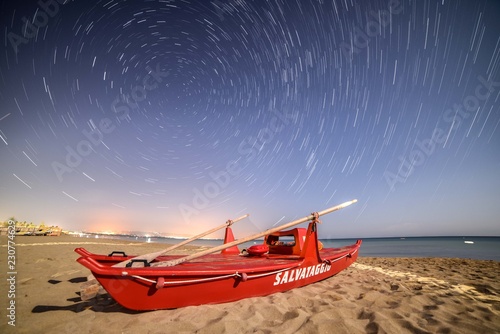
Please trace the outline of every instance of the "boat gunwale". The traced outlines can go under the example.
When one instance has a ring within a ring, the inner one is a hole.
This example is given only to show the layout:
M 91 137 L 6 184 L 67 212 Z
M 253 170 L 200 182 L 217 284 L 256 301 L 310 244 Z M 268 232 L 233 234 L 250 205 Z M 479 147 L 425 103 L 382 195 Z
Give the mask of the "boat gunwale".
M 329 261 L 335 261 L 350 254 L 358 249 L 360 245 L 360 239 L 356 243 L 338 248 L 326 248 L 320 251 L 321 261 L 313 262 L 306 258 L 297 258 L 297 256 L 283 256 L 275 257 L 276 254 L 271 254 L 271 257 L 243 257 L 236 254 L 214 254 L 218 257 L 226 261 L 213 262 L 199 261 L 186 262 L 175 266 L 165 267 L 114 267 L 98 262 L 101 261 L 122 261 L 128 259 L 125 257 L 117 257 L 105 256 L 91 253 L 87 251 L 88 255 L 82 256 L 77 259 L 78 262 L 93 272 L 99 275 L 110 276 L 118 276 L 137 275 L 154 277 L 159 276 L 169 276 L 174 277 L 185 276 L 208 276 L 234 274 L 235 272 L 256 273 L 260 273 L 312 264 L 320 264 Z M 232 265 L 232 267 L 216 268 L 218 263 L 223 264 Z M 228 261 L 231 257 L 239 259 L 238 263 Z M 259 264 L 255 266 L 256 260 L 259 260 Z M 209 256 L 201 257 L 210 260 Z M 96 259 L 98 256 L 100 260 Z

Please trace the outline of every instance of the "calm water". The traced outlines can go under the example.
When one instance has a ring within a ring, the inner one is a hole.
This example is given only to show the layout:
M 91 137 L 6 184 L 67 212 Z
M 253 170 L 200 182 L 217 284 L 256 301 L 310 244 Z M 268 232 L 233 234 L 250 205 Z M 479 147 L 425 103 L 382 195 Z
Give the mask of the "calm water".
M 360 250 L 360 256 L 381 257 L 445 257 L 479 259 L 500 261 L 500 237 L 415 237 L 406 239 L 394 238 L 373 238 L 363 239 L 363 243 Z M 352 244 L 355 240 L 323 240 L 325 247 L 335 247 L 338 245 L 345 245 Z M 465 243 L 464 241 L 472 241 L 473 243 Z
M 360 251 L 360 256 L 373 257 L 446 257 L 491 260 L 500 261 L 500 237 L 409 237 L 404 239 L 398 238 L 364 238 Z M 330 239 L 326 240 L 321 240 L 325 247 L 338 247 L 355 243 L 354 239 Z M 222 240 L 198 240 L 191 243 L 191 245 L 202 246 L 217 246 L 222 244 Z M 150 238 L 150 242 L 174 244 L 181 241 L 169 238 Z M 146 241 L 146 238 L 126 237 L 119 237 L 120 239 L 140 241 Z M 239 246 L 241 250 L 255 243 L 261 243 L 262 241 L 257 240 Z M 474 242 L 472 243 L 466 243 L 463 241 Z

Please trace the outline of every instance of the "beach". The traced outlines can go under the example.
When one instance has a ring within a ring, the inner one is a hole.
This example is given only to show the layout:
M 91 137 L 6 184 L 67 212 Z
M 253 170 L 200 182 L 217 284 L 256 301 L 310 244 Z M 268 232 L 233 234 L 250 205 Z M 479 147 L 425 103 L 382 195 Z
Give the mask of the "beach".
M 355 264 L 332 278 L 301 288 L 282 293 L 223 304 L 195 306 L 170 310 L 138 312 L 125 309 L 105 295 L 83 303 L 79 296 L 79 288 L 91 272 L 75 261 L 79 257 L 73 250 L 77 247 L 84 247 L 94 253 L 108 254 L 113 251 L 124 251 L 131 256 L 166 249 L 166 244 L 136 243 L 121 240 L 86 238 L 67 236 L 53 237 L 23 236 L 15 237 L 15 271 L 8 270 L 7 237 L 1 236 L 1 249 L 0 266 L 7 279 L 3 279 L 0 299 L 2 312 L 0 332 L 5 333 L 248 333 L 489 333 L 500 332 L 500 262 L 496 261 L 441 258 L 384 258 L 360 257 Z M 201 247 L 185 246 L 174 253 L 193 253 Z M 12 301 L 15 305 L 14 322 L 8 318 Z M 10 285 L 13 277 L 15 286 Z M 8 294 L 13 291 L 15 296 Z

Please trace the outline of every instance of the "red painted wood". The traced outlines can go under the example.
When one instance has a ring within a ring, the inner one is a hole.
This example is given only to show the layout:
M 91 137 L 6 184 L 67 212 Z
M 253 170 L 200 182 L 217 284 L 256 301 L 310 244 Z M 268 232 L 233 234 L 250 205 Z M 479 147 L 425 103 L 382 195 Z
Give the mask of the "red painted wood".
M 318 251 L 317 224 L 311 222 L 305 234 L 305 242 L 295 242 L 301 245 L 300 255 L 271 253 L 261 256 L 243 256 L 233 253 L 210 254 L 194 260 L 170 267 L 140 267 L 126 268 L 112 267 L 112 265 L 127 258 L 116 256 L 111 257 L 93 254 L 81 248 L 74 250 L 81 256 L 77 261 L 89 269 L 102 286 L 120 305 L 133 310 L 147 310 L 177 308 L 186 306 L 229 302 L 251 297 L 263 296 L 304 286 L 331 277 L 351 265 L 357 258 L 361 240 L 352 245 L 340 248 L 325 248 Z M 160 256 L 154 261 L 166 261 L 182 257 L 183 256 Z M 303 231 L 294 231 L 295 235 L 303 236 Z

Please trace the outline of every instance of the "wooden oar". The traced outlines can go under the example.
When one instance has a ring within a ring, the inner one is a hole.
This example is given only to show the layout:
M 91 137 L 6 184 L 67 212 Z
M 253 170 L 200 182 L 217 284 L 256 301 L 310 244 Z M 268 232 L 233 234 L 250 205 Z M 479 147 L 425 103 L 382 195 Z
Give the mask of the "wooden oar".
M 200 238 L 213 233 L 223 228 L 231 226 L 234 223 L 244 219 L 250 215 L 246 214 L 236 219 L 227 221 L 223 224 L 208 231 L 204 232 L 170 247 L 160 251 L 143 255 L 137 256 L 131 259 L 126 260 L 116 264 L 112 267 L 124 267 L 130 262 L 134 260 L 145 260 L 149 263 L 159 256 L 165 255 L 167 253 L 175 249 L 187 244 Z
M 313 214 L 305 217 L 285 224 L 248 237 L 236 240 L 232 242 L 228 243 L 215 247 L 181 258 L 175 260 L 158 262 L 152 264 L 153 267 L 165 266 L 172 266 L 191 260 L 210 254 L 250 241 L 293 226 L 312 220 L 316 216 Z M 346 202 L 341 204 L 322 211 L 317 213 L 318 217 L 327 214 L 344 208 L 358 201 L 355 198 L 354 200 Z
M 223 228 L 231 226 L 234 223 L 244 219 L 250 215 L 246 214 L 233 220 L 228 220 L 223 224 L 210 230 L 197 235 L 189 239 L 183 241 L 177 244 L 160 251 L 137 256 L 131 259 L 126 260 L 113 265 L 113 267 L 124 267 L 133 260 L 144 260 L 150 262 L 159 256 L 161 256 L 173 250 L 189 243 L 209 234 L 213 233 Z M 80 288 L 80 296 L 83 301 L 89 300 L 95 297 L 99 292 L 101 287 L 98 281 L 91 274 L 88 278 L 87 282 L 83 283 Z

